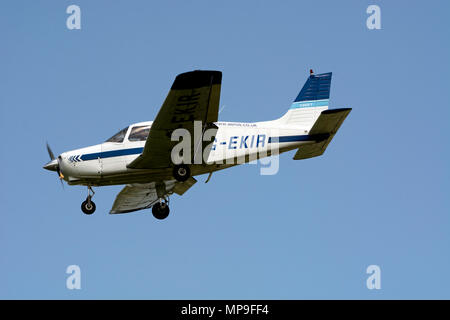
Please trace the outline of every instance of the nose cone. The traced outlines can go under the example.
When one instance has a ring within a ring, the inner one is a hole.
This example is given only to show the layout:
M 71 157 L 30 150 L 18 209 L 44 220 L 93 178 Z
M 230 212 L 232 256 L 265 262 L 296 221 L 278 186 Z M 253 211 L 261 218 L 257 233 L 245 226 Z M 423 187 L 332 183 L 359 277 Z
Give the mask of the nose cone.
M 53 159 L 43 166 L 44 169 L 51 171 L 57 171 L 58 165 L 58 161 L 55 159 Z

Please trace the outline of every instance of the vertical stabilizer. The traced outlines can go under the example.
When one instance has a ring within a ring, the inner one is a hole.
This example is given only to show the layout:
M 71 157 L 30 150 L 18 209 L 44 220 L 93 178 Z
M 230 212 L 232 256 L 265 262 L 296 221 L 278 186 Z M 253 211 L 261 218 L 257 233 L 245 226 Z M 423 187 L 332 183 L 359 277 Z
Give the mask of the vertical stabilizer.
M 304 128 L 307 130 L 311 129 L 321 112 L 328 109 L 330 92 L 330 89 L 332 73 L 326 73 L 314 75 L 311 70 L 311 74 L 303 87 L 286 114 L 278 120 L 281 124 L 291 126 L 296 126 Z

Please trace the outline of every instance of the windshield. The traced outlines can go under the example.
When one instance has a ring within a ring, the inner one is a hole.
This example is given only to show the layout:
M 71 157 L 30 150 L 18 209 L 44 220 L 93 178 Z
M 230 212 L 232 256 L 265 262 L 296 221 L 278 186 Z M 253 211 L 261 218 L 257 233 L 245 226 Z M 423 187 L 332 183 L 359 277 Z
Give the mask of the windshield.
M 150 126 L 136 126 L 134 127 L 133 127 L 129 135 L 128 140 L 131 141 L 146 141 L 148 134 L 149 134 Z
M 119 143 L 123 142 L 125 136 L 128 130 L 128 126 L 117 133 L 107 140 L 105 141 L 108 142 L 115 142 Z

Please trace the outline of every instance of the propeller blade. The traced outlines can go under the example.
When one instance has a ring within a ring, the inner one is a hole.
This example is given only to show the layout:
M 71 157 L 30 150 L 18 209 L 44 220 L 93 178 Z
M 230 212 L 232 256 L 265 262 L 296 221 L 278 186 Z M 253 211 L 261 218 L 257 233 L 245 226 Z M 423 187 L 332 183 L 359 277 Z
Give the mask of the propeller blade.
M 55 157 L 48 143 L 46 145 L 48 153 L 51 159 L 51 160 L 55 159 Z
M 64 176 L 61 171 L 60 169 L 59 162 L 60 158 L 56 159 L 57 163 L 57 165 L 55 164 L 53 164 L 53 160 L 55 160 L 55 158 L 54 154 L 49 145 L 48 142 L 46 143 L 47 151 L 52 161 L 47 164 L 44 168 L 49 170 L 56 171 L 60 180 L 62 188 L 64 189 L 64 184 L 63 182 Z

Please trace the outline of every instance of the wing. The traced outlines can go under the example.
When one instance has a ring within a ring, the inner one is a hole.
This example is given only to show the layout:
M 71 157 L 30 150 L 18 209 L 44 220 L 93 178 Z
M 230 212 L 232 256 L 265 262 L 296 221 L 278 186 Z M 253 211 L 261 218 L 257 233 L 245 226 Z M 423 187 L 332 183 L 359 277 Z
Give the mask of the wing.
M 126 213 L 149 208 L 153 206 L 159 199 L 171 194 L 176 193 L 180 195 L 184 194 L 188 189 L 194 185 L 197 181 L 192 177 L 184 182 L 178 182 L 174 180 L 170 180 L 159 183 L 154 182 L 145 184 L 133 184 L 125 186 L 117 196 L 111 209 L 110 214 Z
M 179 141 L 171 141 L 172 132 L 180 127 L 188 130 L 192 137 L 194 137 L 194 121 L 201 121 L 203 133 L 206 128 L 216 127 L 212 124 L 218 120 L 218 114 L 222 74 L 220 71 L 193 71 L 178 75 L 175 80 L 168 95 L 165 100 L 151 127 L 144 149 L 141 155 L 128 165 L 128 168 L 137 169 L 145 169 L 166 168 L 171 165 L 171 150 Z M 192 143 L 192 151 L 198 142 Z M 194 151 L 190 153 L 194 156 Z

